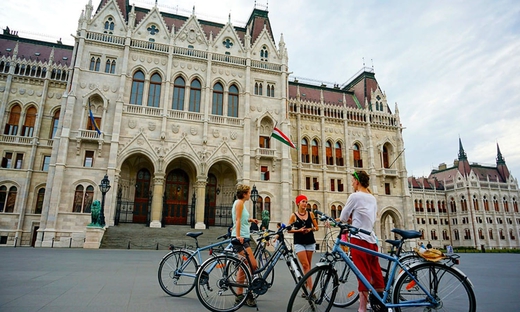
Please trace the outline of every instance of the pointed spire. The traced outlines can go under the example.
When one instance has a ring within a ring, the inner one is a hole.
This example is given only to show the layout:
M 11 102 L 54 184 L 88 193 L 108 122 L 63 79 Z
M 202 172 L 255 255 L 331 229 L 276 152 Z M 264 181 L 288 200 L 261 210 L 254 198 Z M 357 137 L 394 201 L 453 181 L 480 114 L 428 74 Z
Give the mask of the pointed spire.
M 195 6 L 194 4 L 192 11 L 192 15 L 195 15 Z
M 397 114 L 398 116 L 399 112 L 398 105 L 396 101 L 395 104 L 395 114 Z
M 505 160 L 502 155 L 499 147 L 499 145 L 497 142 L 497 157 L 496 159 L 497 165 L 501 164 L 505 164 Z
M 52 48 L 49 59 L 49 64 L 52 64 L 54 60 L 54 57 L 55 49 L 53 46 Z
M 19 41 L 17 41 L 13 52 L 13 57 L 16 58 L 18 54 L 19 45 Z
M 462 145 L 462 143 L 460 137 L 459 138 L 459 150 L 458 159 L 461 160 L 467 160 L 467 156 Z
M 92 18 L 92 14 L 93 10 L 92 0 L 89 0 L 88 4 L 85 7 L 85 17 L 88 21 L 89 20 Z

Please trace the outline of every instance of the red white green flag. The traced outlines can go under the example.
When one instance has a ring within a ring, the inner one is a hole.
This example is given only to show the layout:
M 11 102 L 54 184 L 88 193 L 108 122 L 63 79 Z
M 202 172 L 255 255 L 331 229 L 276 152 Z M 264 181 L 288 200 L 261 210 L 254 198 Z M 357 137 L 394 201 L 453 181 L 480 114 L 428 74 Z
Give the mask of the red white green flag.
M 276 127 L 274 127 L 273 131 L 271 136 L 276 139 L 285 144 L 293 148 L 297 148 L 287 135 L 284 134 L 281 130 Z

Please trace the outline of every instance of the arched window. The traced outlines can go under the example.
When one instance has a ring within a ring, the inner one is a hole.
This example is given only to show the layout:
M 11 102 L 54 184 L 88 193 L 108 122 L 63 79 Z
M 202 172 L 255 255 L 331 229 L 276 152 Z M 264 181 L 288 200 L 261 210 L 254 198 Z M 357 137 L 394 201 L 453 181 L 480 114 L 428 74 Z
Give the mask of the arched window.
M 319 164 L 319 148 L 318 143 L 316 139 L 313 139 L 312 142 L 312 163 Z
M 464 239 L 466 240 L 470 240 L 471 238 L 471 231 L 469 229 L 465 229 L 464 232 Z
M 60 109 L 56 110 L 53 116 L 52 121 L 52 125 L 50 137 L 51 139 L 55 137 L 56 133 L 57 133 L 59 121 L 60 115 Z
M 496 197 L 497 196 L 493 196 L 493 202 L 494 208 L 496 212 L 499 212 L 499 206 L 498 201 Z
M 0 212 L 4 212 L 5 207 L 6 203 L 7 195 L 7 187 L 3 185 L 1 186 L 0 187 Z
M 309 156 L 308 143 L 307 139 L 303 138 L 301 141 L 301 161 L 304 163 L 309 163 Z
M 516 200 L 516 198 L 514 198 L 512 199 L 513 203 L 513 209 L 515 213 L 518 213 L 519 212 L 518 208 L 518 204 Z
M 485 211 L 489 211 L 489 203 L 486 197 L 487 196 L 483 196 L 483 202 Z
M 274 97 L 274 85 L 271 85 L 270 88 L 271 92 L 270 93 L 270 97 Z
M 95 69 L 93 70 L 98 71 L 100 70 L 100 65 L 101 61 L 99 57 L 98 57 L 95 62 Z
M 89 70 L 93 71 L 95 68 L 95 64 L 96 60 L 95 57 L 91 57 L 90 62 Z
M 467 211 L 467 201 L 463 195 L 461 198 L 461 209 L 463 212 Z
M 194 79 L 191 83 L 190 88 L 189 110 L 189 111 L 194 112 L 200 112 L 201 92 L 201 84 L 198 79 Z
M 446 229 L 442 231 L 443 239 L 444 240 L 449 240 L 448 232 Z
M 37 111 L 35 107 L 30 107 L 27 111 L 25 119 L 24 125 L 22 128 L 22 136 L 28 137 L 32 137 L 34 133 L 34 128 L 36 119 Z
M 478 230 L 478 235 L 480 240 L 485 239 L 483 232 L 483 231 L 480 227 Z
M 474 210 L 477 211 L 479 210 L 479 207 L 478 200 L 476 196 L 477 195 L 473 195 L 473 202 Z
M 212 109 L 212 114 L 217 115 L 223 115 L 223 88 L 222 84 L 218 83 L 216 83 L 213 88 Z
M 513 229 L 510 229 L 509 232 L 509 236 L 511 240 L 515 240 L 515 237 L 513 233 Z
M 430 237 L 431 240 L 437 240 L 436 230 L 431 230 Z
M 255 87 L 254 94 L 257 95 L 262 95 L 262 83 L 255 82 Z
M 384 168 L 389 168 L 389 155 L 388 150 L 386 145 L 383 146 L 382 156 L 382 160 L 383 164 L 382 164 Z
M 184 106 L 185 86 L 185 80 L 181 77 L 177 77 L 174 82 L 174 87 L 172 103 L 172 109 L 177 110 L 184 110 Z
M 261 61 L 268 61 L 269 52 L 268 51 L 267 46 L 264 45 L 261 50 L 260 53 Z
M 14 210 L 17 194 L 17 189 L 15 186 L 11 186 L 7 195 L 7 199 L 5 204 L 5 208 L 4 212 L 9 213 L 15 212 L 14 211 Z
M 111 74 L 115 74 L 116 61 L 114 60 L 113 59 L 111 63 L 110 72 Z
M 110 69 L 111 63 L 109 59 L 107 59 L 105 66 L 105 73 L 110 73 Z
M 450 200 L 450 209 L 452 213 L 455 213 L 456 211 L 456 204 L 454 199 L 453 196 Z
M 41 214 L 42 212 L 43 203 L 45 192 L 45 188 L 41 188 L 38 190 L 36 204 L 34 212 L 36 214 Z
M 492 239 L 490 240 L 494 239 L 493 234 L 493 230 L 491 229 L 489 229 L 489 239 Z
M 420 212 L 418 202 L 417 198 L 416 200 L 415 198 L 414 203 L 415 211 L 418 212 Z
M 456 240 L 460 240 L 460 237 L 459 232 L 456 228 L 454 231 L 454 239 Z
M 344 160 L 342 152 L 342 148 L 341 143 L 337 142 L 336 141 L 334 149 L 335 153 L 335 161 L 337 166 L 344 166 Z
M 509 207 L 508 202 L 506 197 L 503 197 L 503 204 L 504 210 L 505 212 L 509 212 Z
M 162 80 L 160 75 L 156 73 L 154 73 L 151 77 L 150 82 L 148 98 L 148 103 L 146 104 L 150 107 L 159 107 L 161 91 L 161 86 Z
M 238 89 L 235 85 L 231 85 L 229 89 L 228 98 L 228 116 L 233 117 L 238 117 L 239 98 Z
M 73 208 L 72 212 L 75 212 L 80 213 L 82 210 L 83 202 L 84 188 L 82 185 L 78 185 L 76 188 L 75 193 L 73 204 Z
M 326 164 L 329 165 L 333 165 L 334 163 L 332 153 L 332 145 L 330 141 L 326 141 L 325 143 L 326 159 Z
M 420 212 L 424 212 L 424 209 L 422 200 L 419 200 L 419 208 Z
M 86 188 L 86 192 L 82 185 L 78 185 L 76 188 L 74 197 L 73 208 L 73 212 L 80 213 L 84 212 L 85 213 L 90 213 L 90 207 L 93 201 L 94 190 L 94 186 L 90 185 Z
M 114 29 L 115 24 L 114 26 L 113 18 L 109 16 L 105 22 L 104 27 L 104 33 L 112 34 Z
M 83 208 L 83 212 L 86 213 L 90 213 L 91 211 L 91 205 L 93 201 L 94 193 L 94 187 L 91 185 L 89 185 L 86 189 L 84 200 Z
M 337 218 L 336 210 L 336 206 L 334 205 L 332 205 L 331 208 L 331 217 L 335 219 Z
M 130 104 L 141 105 L 142 105 L 142 101 L 144 86 L 144 75 L 142 71 L 137 71 L 134 75 L 132 84 L 130 100 Z
M 4 134 L 9 135 L 17 135 L 18 133 L 18 128 L 20 117 L 21 109 L 20 105 L 14 105 L 11 109 L 9 116 L 8 122 L 5 127 Z
M 363 167 L 363 163 L 362 163 L 360 147 L 358 143 L 355 143 L 353 146 L 353 153 L 354 167 L 358 168 L 362 168 Z

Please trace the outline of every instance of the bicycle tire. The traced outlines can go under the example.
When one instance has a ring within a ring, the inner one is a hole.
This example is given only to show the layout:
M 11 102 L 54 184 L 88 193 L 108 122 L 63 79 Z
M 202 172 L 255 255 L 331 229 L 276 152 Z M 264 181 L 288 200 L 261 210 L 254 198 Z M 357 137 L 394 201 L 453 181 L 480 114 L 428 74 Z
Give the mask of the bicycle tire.
M 430 308 L 436 311 L 472 312 L 476 311 L 476 298 L 471 283 L 465 274 L 456 268 L 452 268 L 442 264 L 431 262 L 417 263 L 409 269 L 410 274 L 416 278 L 422 286 L 426 288 L 435 299 L 439 301 L 439 306 Z M 411 300 L 419 300 L 425 298 L 425 292 L 420 289 L 413 279 L 407 273 L 402 273 L 398 278 L 395 284 L 393 292 L 393 303 L 397 304 Z M 428 309 L 424 307 L 407 307 L 395 308 L 394 311 L 401 312 L 424 311 Z
M 209 259 L 204 262 L 199 269 L 195 281 L 195 287 L 198 299 L 208 310 L 215 312 L 228 312 L 235 311 L 244 305 L 249 292 L 252 279 L 247 265 L 240 259 L 233 255 L 224 254 Z M 244 274 L 244 282 L 237 282 L 237 277 L 241 269 Z M 237 300 L 239 292 L 244 295 L 241 299 Z
M 308 273 L 303 276 L 294 289 L 289 300 L 287 307 L 287 312 L 302 311 L 321 311 L 328 312 L 332 308 L 335 297 L 338 290 L 338 277 L 336 272 L 332 266 L 327 264 L 319 265 L 311 269 Z M 312 280 L 312 289 L 308 290 L 306 286 L 308 278 Z M 305 297 L 301 296 L 305 293 Z
M 414 253 L 410 254 L 408 254 L 403 256 L 399 258 L 399 262 L 404 266 L 408 268 L 415 264 L 416 263 L 421 263 L 426 261 L 424 258 Z
M 192 290 L 195 285 L 195 275 L 199 266 L 199 265 L 195 257 L 191 257 L 193 254 L 185 250 L 174 250 L 163 258 L 160 263 L 158 271 L 158 278 L 161 289 L 170 296 L 179 297 L 186 295 Z M 192 274 L 192 276 L 184 275 L 182 273 Z
M 342 261 L 338 261 L 334 264 L 338 277 L 338 283 L 337 292 L 333 304 L 336 307 L 346 307 L 350 306 L 359 300 L 358 283 L 357 276 L 353 272 L 346 262 Z
M 331 229 L 324 237 L 320 246 L 320 252 L 322 253 L 331 252 L 333 247 L 335 243 L 336 238 L 338 235 L 338 231 L 340 230 L 333 230 Z

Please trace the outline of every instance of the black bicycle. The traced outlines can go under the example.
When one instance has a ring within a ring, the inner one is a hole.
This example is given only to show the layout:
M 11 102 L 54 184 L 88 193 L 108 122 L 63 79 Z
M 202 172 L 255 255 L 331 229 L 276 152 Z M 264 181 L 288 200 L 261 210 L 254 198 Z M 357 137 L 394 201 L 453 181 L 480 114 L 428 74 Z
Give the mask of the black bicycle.
M 293 252 L 283 238 L 284 233 L 292 227 L 283 225 L 277 232 L 268 234 L 266 237 L 273 237 L 276 235 L 280 235 L 279 243 L 271 257 L 263 266 L 259 266 L 257 270 L 250 272 L 251 263 L 250 259 L 241 255 L 236 252 L 236 248 L 241 244 L 237 239 L 232 240 L 233 248 L 227 249 L 227 252 L 209 259 L 202 264 L 198 271 L 195 283 L 197 296 L 202 304 L 208 309 L 214 312 L 224 312 L 235 311 L 245 304 L 247 297 L 246 295 L 250 293 L 255 297 L 265 294 L 272 285 L 268 280 L 270 275 L 279 259 L 283 256 L 296 284 L 302 276 L 302 270 Z

